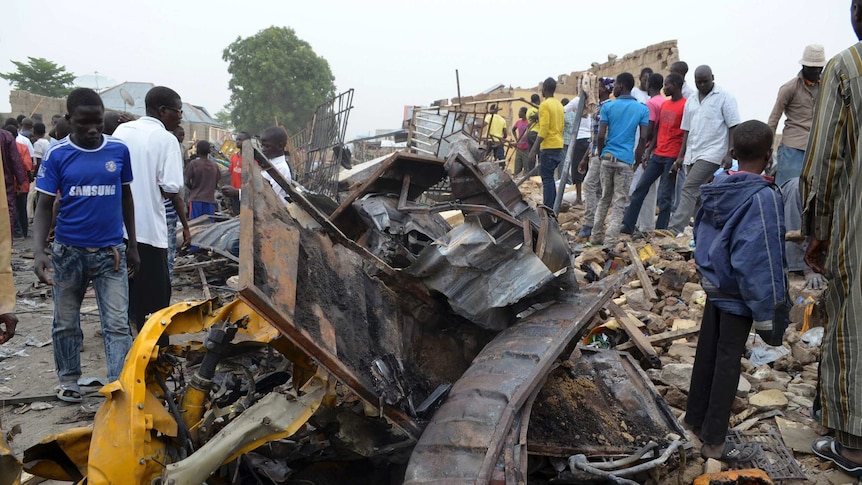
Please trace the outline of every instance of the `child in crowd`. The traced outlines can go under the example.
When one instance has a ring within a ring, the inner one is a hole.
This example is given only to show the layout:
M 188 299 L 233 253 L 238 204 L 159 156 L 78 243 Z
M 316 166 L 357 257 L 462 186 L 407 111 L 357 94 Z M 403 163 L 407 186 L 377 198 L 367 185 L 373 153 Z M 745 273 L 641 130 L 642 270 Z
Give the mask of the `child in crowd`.
M 773 133 L 765 123 L 753 120 L 738 125 L 733 135 L 733 157 L 739 161 L 739 171 L 726 171 L 716 175 L 712 183 L 702 186 L 702 206 L 695 220 L 695 259 L 707 299 L 702 320 L 685 416 L 685 422 L 703 442 L 701 453 L 703 457 L 727 461 L 747 461 L 759 450 L 756 445 L 735 446 L 726 440 L 729 419 L 740 376 L 740 363 L 752 325 L 769 345 L 780 345 L 788 320 L 784 248 L 785 228 L 782 197 L 772 179 L 761 175 L 772 155 Z

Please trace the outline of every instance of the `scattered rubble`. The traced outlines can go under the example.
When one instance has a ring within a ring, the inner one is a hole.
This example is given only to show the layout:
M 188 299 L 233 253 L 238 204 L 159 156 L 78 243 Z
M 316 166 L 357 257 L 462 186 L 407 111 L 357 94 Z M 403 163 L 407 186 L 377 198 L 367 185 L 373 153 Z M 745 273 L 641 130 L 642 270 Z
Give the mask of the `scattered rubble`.
M 549 305 L 614 278 L 621 280 L 601 301 L 578 315 L 552 316 L 562 322 L 580 318 L 571 336 L 582 348 L 562 344 L 550 363 L 540 358 L 548 382 L 523 395 L 512 394 L 497 436 L 488 437 L 500 453 L 483 455 L 492 472 L 499 456 L 502 469 L 511 470 L 520 459 L 503 459 L 514 449 L 547 459 L 537 475 L 561 483 L 577 483 L 590 475 L 568 457 L 580 454 L 596 459 L 638 453 L 642 447 L 654 446 L 639 462 L 654 460 L 671 450 L 656 474 L 635 474 L 641 483 L 676 483 L 677 472 L 687 484 L 702 474 L 728 472 L 723 464 L 698 458 L 696 440 L 681 429 L 705 296 L 697 275 L 687 234 L 677 238 L 657 235 L 622 242 L 613 248 L 591 247 L 576 238 L 584 209 L 576 205 L 556 216 L 532 209 L 541 201 L 541 181 L 534 176 L 519 187 L 494 164 L 477 162 L 450 137 L 445 147 L 448 161 L 400 153 L 342 171 L 337 190 L 351 195 L 325 210 L 296 200 L 297 207 L 268 218 L 267 237 L 282 237 L 273 227 L 291 217 L 300 235 L 290 242 L 307 253 L 300 259 L 255 268 L 255 281 L 267 298 L 278 303 L 288 289 L 294 293 L 289 316 L 303 323 L 297 334 L 319 344 L 321 361 L 339 381 L 350 381 L 352 389 L 339 395 L 340 405 L 356 404 L 350 413 L 326 418 L 342 427 L 375 436 L 366 441 L 343 430 L 338 436 L 341 452 L 403 446 L 397 458 L 406 464 L 410 450 L 439 407 L 467 385 L 460 380 L 484 346 L 500 332 L 547 314 Z M 781 347 L 768 347 L 755 335 L 749 340 L 730 422 L 742 433 L 776 433 L 813 484 L 842 483 L 846 477 L 810 455 L 810 439 L 822 431 L 810 415 L 814 397 L 822 326 L 813 305 L 819 294 L 801 290 L 801 278 L 794 278 L 792 324 Z M 32 263 L 25 248 L 17 250 L 14 261 L 22 322 L 17 339 L 0 348 L 0 365 L 10 365 L 0 388 L 4 424 L 26 430 L 9 443 L 18 452 L 35 443 L 28 424 L 41 420 L 51 427 L 91 421 L 100 397 L 87 396 L 85 413 L 58 402 L 13 400 L 30 395 L 49 395 L 53 375 L 50 362 L 50 295 L 27 274 Z M 232 299 L 244 286 L 241 267 L 239 217 L 194 227 L 195 253 L 180 256 L 175 267 L 175 301 L 201 298 L 206 292 Z M 84 351 L 85 371 L 96 374 L 105 367 L 98 352 Z M 256 456 L 269 476 L 286 477 L 291 472 L 263 456 Z M 84 316 L 86 349 L 98 347 L 93 316 Z M 452 200 L 445 209 L 427 196 L 445 182 Z M 363 415 L 380 414 L 397 427 L 373 431 Z M 279 256 L 257 234 L 254 243 L 262 259 Z M 476 381 L 494 391 L 506 383 L 490 374 Z M 292 269 L 296 287 L 286 288 L 273 284 Z M 523 430 L 526 448 L 517 448 L 513 430 Z M 458 435 L 466 442 L 479 437 L 468 434 Z M 515 345 L 508 356 L 524 351 Z M 20 381 L 33 378 L 33 387 Z

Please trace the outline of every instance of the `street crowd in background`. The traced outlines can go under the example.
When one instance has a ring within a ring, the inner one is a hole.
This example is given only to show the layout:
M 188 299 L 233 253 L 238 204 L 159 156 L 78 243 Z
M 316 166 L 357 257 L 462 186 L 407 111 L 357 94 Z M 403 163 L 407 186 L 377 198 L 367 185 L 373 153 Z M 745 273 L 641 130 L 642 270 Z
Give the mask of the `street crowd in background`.
M 812 443 L 813 452 L 855 476 L 862 476 L 862 384 L 854 378 L 862 370 L 860 269 L 862 238 L 858 237 L 861 182 L 859 140 L 862 42 L 827 60 L 823 47 L 812 43 L 803 50 L 798 75 L 779 88 L 768 122 L 741 120 L 735 97 L 720 86 L 708 64 L 694 68 L 692 84 L 686 80 L 690 67 L 684 62 L 673 63 L 665 76 L 650 69 L 595 79 L 597 106 L 578 117 L 580 99 L 556 100 L 556 80 L 548 77 L 510 131 L 494 104 L 485 119 L 492 157 L 504 160 L 506 143 L 515 145 L 514 174 L 538 171 L 543 185 L 543 205 L 554 207 L 558 178 L 565 177 L 576 187 L 575 205 L 585 205 L 580 237 L 584 243 L 608 248 L 653 231 L 674 237 L 689 236 L 706 298 L 684 424 L 702 440 L 701 455 L 726 461 L 746 460 L 756 452 L 756 444 L 735 445 L 725 439 L 741 361 L 752 328 L 769 345 L 780 345 L 788 322 L 789 305 L 787 271 L 802 272 L 809 289 L 828 287 L 823 299 L 828 320 L 823 342 L 818 397 L 810 413 L 835 432 Z M 138 119 L 105 110 L 100 96 L 93 90 L 78 87 L 67 98 L 67 113 L 45 121 L 21 116 L 6 120 L 0 138 L 7 218 L 0 225 L 0 345 L 14 336 L 17 323 L 10 260 L 13 237 L 33 237 L 35 274 L 54 289 L 53 344 L 60 400 L 80 403 L 81 302 L 92 283 L 100 314 L 109 381 L 118 378 L 134 336 L 152 313 L 169 306 L 178 223 L 182 228 L 182 246 L 191 245 L 188 219 L 214 214 L 218 193 L 238 212 L 243 158 L 236 153 L 229 164 L 229 183 L 222 185 L 219 167 L 209 159 L 210 143 L 195 143 L 195 160 L 183 159 L 182 98 L 172 89 L 160 86 L 146 94 L 146 115 Z M 285 130 L 274 126 L 260 132 L 261 151 L 272 168 L 291 181 Z M 862 39 L 862 6 L 854 0 L 851 15 L 856 35 Z M 288 196 L 267 171 L 262 174 L 281 199 Z M 772 151 L 781 117 L 786 118 L 779 147 Z M 240 150 L 253 136 L 239 131 L 235 141 Z M 785 241 L 787 232 L 800 230 L 808 239 Z

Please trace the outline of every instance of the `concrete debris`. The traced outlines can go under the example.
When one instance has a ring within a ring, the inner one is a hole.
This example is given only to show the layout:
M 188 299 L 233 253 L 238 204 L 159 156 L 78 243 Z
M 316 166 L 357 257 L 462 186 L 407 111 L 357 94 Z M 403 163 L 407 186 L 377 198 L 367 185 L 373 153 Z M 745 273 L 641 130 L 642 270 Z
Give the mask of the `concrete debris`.
M 689 364 L 669 364 L 662 367 L 660 375 L 660 380 L 665 384 L 676 387 L 688 393 L 690 384 L 693 365 Z
M 783 392 L 777 389 L 768 390 L 762 391 L 754 395 L 749 398 L 749 403 L 754 406 L 761 409 L 776 409 L 786 407 L 789 401 Z
M 526 461 L 520 463 L 522 435 L 533 454 L 549 457 L 540 473 L 564 483 L 584 483 L 595 476 L 564 466 L 576 452 L 592 458 L 620 457 L 651 447 L 637 463 L 670 451 L 669 433 L 686 436 L 674 419 L 686 409 L 698 335 L 705 299 L 689 246 L 690 232 L 679 238 L 653 234 L 609 248 L 585 246 L 578 238 L 584 208 L 575 205 L 556 216 L 540 208 L 542 183 L 537 176 L 519 186 L 495 163 L 483 162 L 475 140 L 452 126 L 465 121 L 453 108 L 439 118 L 449 124 L 426 156 L 400 152 L 341 170 L 337 182 L 338 200 L 292 187 L 289 207 L 261 192 L 254 206 L 253 261 L 244 266 L 239 244 L 245 230 L 239 217 L 213 223 L 198 222 L 192 233 L 197 252 L 178 256 L 174 272 L 175 293 L 186 299 L 200 299 L 202 279 L 217 296 L 229 298 L 250 288 L 241 268 L 251 267 L 263 319 L 293 339 L 298 351 L 348 385 L 337 392 L 338 406 L 318 413 L 315 431 L 296 443 L 279 442 L 277 460 L 260 449 L 246 455 L 263 476 L 275 481 L 299 479 L 309 456 L 366 458 L 377 463 L 408 463 L 407 483 L 431 482 L 432 471 L 463 474 L 490 483 L 494 467 L 526 475 Z M 797 303 L 783 345 L 769 348 L 756 336 L 749 339 L 730 419 L 736 429 L 754 431 L 778 430 L 790 450 L 807 455 L 819 425 L 809 417 L 815 394 L 821 330 L 812 305 L 820 295 L 801 292 L 799 278 L 791 280 Z M 30 358 L 25 347 L 44 361 L 50 360 L 50 334 L 36 333 L 0 348 L 0 359 L 12 364 Z M 40 419 L 59 423 L 78 418 L 58 414 L 68 407 L 30 401 L 8 415 L 27 425 Z M 700 459 L 668 460 L 664 468 L 678 467 L 687 484 L 703 473 L 720 474 L 720 463 Z M 18 286 L 35 294 L 20 304 L 49 322 L 52 304 L 28 279 Z M 820 484 L 841 481 L 837 473 L 814 460 L 802 464 Z M 459 465 L 439 460 L 443 442 L 458 450 Z M 0 384 L 0 398 L 27 391 L 14 381 Z M 487 398 L 503 399 L 495 409 L 475 409 L 469 405 Z M 35 445 L 26 432 L 17 438 L 15 446 Z M 649 416 L 636 422 L 628 411 L 647 409 Z M 573 349 L 575 340 L 606 350 Z M 591 408 L 595 423 L 576 413 Z M 804 322 L 814 327 L 799 337 Z M 644 483 L 645 474 L 626 477 Z M 675 477 L 655 481 L 676 484 Z M 36 327 L 21 324 L 20 333 Z

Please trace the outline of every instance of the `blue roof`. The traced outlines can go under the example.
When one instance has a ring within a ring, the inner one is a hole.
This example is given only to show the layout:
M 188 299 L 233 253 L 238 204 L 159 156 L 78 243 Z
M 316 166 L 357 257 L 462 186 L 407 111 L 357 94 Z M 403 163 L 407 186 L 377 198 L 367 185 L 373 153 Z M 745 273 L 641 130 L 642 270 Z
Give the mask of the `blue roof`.
M 145 116 L 145 97 L 148 91 L 156 86 L 152 83 L 144 82 L 125 82 L 106 89 L 100 93 L 102 99 L 106 109 L 117 111 L 126 111 L 137 116 Z M 202 123 L 221 127 L 222 125 L 213 119 L 204 107 L 183 102 L 183 121 L 191 123 Z M 121 89 L 126 90 L 134 101 L 134 106 L 130 106 L 123 99 L 120 93 Z

